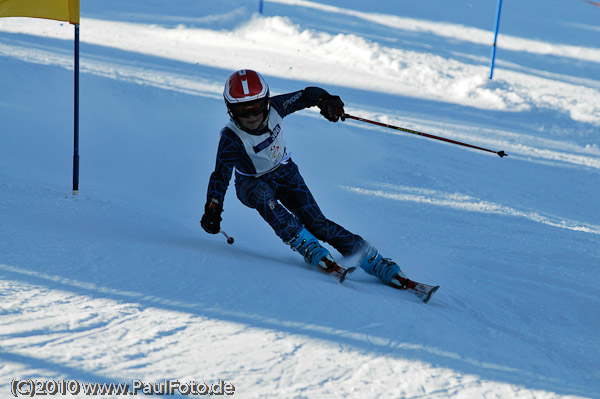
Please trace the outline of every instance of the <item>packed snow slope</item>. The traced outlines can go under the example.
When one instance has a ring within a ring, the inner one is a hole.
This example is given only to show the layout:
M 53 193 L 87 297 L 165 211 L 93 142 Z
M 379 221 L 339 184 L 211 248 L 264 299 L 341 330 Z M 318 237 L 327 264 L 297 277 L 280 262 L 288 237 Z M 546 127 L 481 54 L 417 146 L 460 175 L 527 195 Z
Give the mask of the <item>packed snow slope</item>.
M 229 1 L 81 0 L 81 161 L 80 196 L 71 195 L 73 108 L 73 27 L 59 22 L 17 18 L 0 18 L 0 397 L 11 397 L 12 380 L 151 383 L 167 379 L 210 384 L 223 380 L 235 386 L 234 398 L 600 398 L 600 135 L 600 49 L 598 39 L 600 8 L 585 1 L 504 2 L 494 79 L 488 79 L 496 1 L 448 1 L 265 0 L 263 15 L 258 14 L 258 1 Z M 209 236 L 199 226 L 220 130 L 228 120 L 220 92 L 227 75 L 243 67 L 263 72 L 274 95 L 316 84 L 342 97 L 349 113 L 508 153 L 508 158 L 354 121 L 329 123 L 312 108 L 287 117 L 284 126 L 287 145 L 326 216 L 369 240 L 417 281 L 442 285 L 428 306 L 409 293 L 390 289 L 359 269 L 344 285 L 311 268 L 277 238 L 256 212 L 241 205 L 229 187 L 222 227 L 237 240 L 229 246 L 222 236 Z

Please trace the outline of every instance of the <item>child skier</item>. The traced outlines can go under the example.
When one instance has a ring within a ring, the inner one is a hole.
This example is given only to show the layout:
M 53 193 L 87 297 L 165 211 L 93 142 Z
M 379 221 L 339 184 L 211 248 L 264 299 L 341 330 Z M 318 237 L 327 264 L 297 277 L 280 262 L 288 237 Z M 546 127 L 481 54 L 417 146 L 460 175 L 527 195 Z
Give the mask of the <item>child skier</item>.
M 235 186 L 238 199 L 245 205 L 258 211 L 260 215 L 273 229 L 278 236 L 295 251 L 299 252 L 307 263 L 331 272 L 336 264 L 328 250 L 321 245 L 319 240 L 327 242 L 344 256 L 359 255 L 360 265 L 367 273 L 379 277 L 382 281 L 403 289 L 406 277 L 395 262 L 380 255 L 376 249 L 359 236 L 330 221 L 324 216 L 304 181 L 296 165 L 292 160 L 283 140 L 283 118 L 296 111 L 318 105 L 322 115 L 330 121 L 344 120 L 344 104 L 338 96 L 331 95 L 323 89 L 316 87 L 308 87 L 303 90 L 271 97 L 267 83 L 259 73 L 251 70 L 239 70 L 231 75 L 225 83 L 224 98 L 231 121 L 221 130 L 214 172 L 210 176 L 204 214 L 200 223 L 206 233 L 219 234 L 224 197 L 235 167 Z

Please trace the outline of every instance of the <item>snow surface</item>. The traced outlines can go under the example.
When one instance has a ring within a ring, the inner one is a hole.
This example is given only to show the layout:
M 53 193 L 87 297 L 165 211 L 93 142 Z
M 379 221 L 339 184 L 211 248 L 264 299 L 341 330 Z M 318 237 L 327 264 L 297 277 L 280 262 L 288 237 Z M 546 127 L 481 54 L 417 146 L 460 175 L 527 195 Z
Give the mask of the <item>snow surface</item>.
M 9 397 L 12 379 L 75 380 L 93 382 L 158 382 L 168 379 L 213 383 L 221 379 L 235 385 L 235 398 L 600 398 L 600 179 L 600 49 L 598 42 L 600 8 L 583 1 L 504 2 L 494 79 L 487 79 L 496 1 L 477 2 L 433 0 L 426 2 L 269 0 L 260 16 L 257 2 L 240 0 L 159 2 L 154 0 L 81 1 L 81 194 L 71 196 L 72 148 L 73 27 L 69 24 L 35 19 L 0 18 L 0 397 Z M 222 236 L 208 236 L 199 225 L 219 133 L 227 118 L 220 92 L 227 75 L 239 68 L 255 68 L 266 76 L 275 95 L 315 84 L 341 96 L 349 113 L 509 153 L 507 158 L 355 121 L 331 124 L 311 108 L 286 118 L 286 142 L 326 216 L 368 239 L 418 281 L 442 285 L 428 306 L 411 294 L 391 289 L 359 270 L 343 285 L 312 269 L 278 239 L 256 213 L 239 204 L 231 187 L 225 205 L 223 228 L 237 240 L 231 247 Z

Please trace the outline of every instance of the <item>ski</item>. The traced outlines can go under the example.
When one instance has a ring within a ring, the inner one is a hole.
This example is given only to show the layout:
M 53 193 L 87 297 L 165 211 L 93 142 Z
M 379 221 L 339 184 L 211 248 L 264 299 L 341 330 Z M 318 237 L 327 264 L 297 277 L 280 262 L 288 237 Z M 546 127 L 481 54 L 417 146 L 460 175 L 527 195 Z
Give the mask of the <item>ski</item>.
M 394 280 L 397 283 L 390 283 L 389 285 L 397 289 L 407 290 L 413 293 L 425 303 L 428 303 L 432 296 L 439 288 L 439 286 L 434 286 L 413 281 L 400 275 L 396 274 Z M 345 267 L 330 259 L 324 258 L 320 263 L 320 270 L 334 276 L 341 284 L 352 272 L 356 271 L 356 267 Z
M 425 303 L 428 303 L 434 293 L 438 290 L 440 286 L 434 286 L 422 283 L 416 282 L 407 278 L 398 277 L 396 280 L 401 284 L 398 285 L 390 283 L 391 286 L 397 289 L 407 290 L 413 293 Z
M 327 267 L 321 267 L 322 270 L 327 273 L 334 276 L 341 284 L 352 272 L 356 271 L 356 267 L 345 267 L 338 264 L 334 261 L 328 259 L 324 259 L 323 261 Z
M 339 281 L 341 283 L 353 272 L 356 270 L 356 267 L 350 267 L 348 268 L 338 265 L 337 264 L 338 268 L 332 272 L 336 275 L 336 277 Z

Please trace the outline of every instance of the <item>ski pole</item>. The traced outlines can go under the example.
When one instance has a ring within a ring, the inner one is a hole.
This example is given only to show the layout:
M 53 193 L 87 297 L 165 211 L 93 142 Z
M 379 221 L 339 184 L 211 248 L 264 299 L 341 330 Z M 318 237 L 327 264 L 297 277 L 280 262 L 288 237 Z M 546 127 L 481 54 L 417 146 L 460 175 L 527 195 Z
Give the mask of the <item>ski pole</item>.
M 225 231 L 221 229 L 220 232 L 226 239 L 228 244 L 233 244 L 234 242 L 234 238 L 229 236 L 228 235 Z
M 454 144 L 465 146 L 471 148 L 489 152 L 494 153 L 501 157 L 508 156 L 504 151 L 496 151 L 480 147 L 446 138 L 433 135 L 409 129 L 401 127 L 391 125 L 347 114 L 344 114 L 344 118 L 348 118 L 388 128 L 394 129 L 408 133 L 439 140 Z

